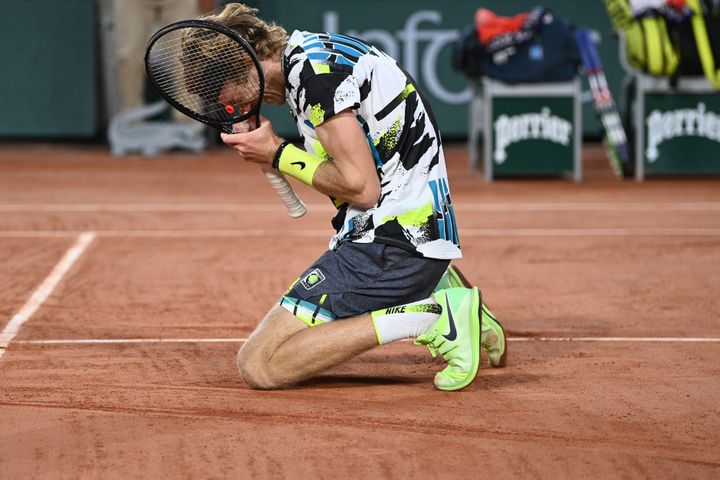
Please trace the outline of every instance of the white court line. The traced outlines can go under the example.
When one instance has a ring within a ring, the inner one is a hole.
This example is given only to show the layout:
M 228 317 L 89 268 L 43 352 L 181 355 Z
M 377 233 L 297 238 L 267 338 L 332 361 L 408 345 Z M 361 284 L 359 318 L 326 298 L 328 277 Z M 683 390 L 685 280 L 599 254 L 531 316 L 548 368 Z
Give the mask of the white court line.
M 509 337 L 508 341 L 527 342 L 616 342 L 620 343 L 624 342 L 637 343 L 720 343 L 720 337 Z
M 76 204 L 0 204 L 0 212 L 30 213 L 55 212 L 92 213 L 103 212 L 160 213 L 226 212 L 255 213 L 275 212 L 282 213 L 286 210 L 280 203 L 236 204 L 230 203 L 216 204 L 189 203 L 181 204 L 116 203 L 114 204 L 78 203 Z M 720 211 L 720 202 L 548 202 L 518 203 L 496 202 L 478 203 L 458 202 L 454 207 L 455 211 L 472 211 L 524 212 L 528 211 L 567 212 L 604 211 L 642 212 L 653 211 L 661 212 L 674 211 Z M 307 204 L 309 211 L 328 212 L 336 210 L 329 203 Z
M 607 237 L 611 236 L 630 237 L 650 236 L 655 237 L 694 236 L 720 236 L 720 228 L 679 227 L 649 228 L 487 228 L 475 229 L 471 228 L 461 229 L 461 238 L 472 237 Z M 276 237 L 291 238 L 314 237 L 328 238 L 334 233 L 329 229 L 255 229 L 233 230 L 95 230 L 96 236 L 106 238 L 234 238 L 257 237 Z M 45 230 L 8 230 L 0 232 L 0 238 L 63 238 L 74 237 L 81 233 L 77 231 Z
M 274 229 L 245 229 L 243 230 L 95 230 L 96 236 L 106 238 L 188 238 L 263 237 L 320 237 L 329 238 L 333 232 L 329 229 L 292 229 L 288 230 Z M 47 230 L 20 230 L 16 231 L 0 231 L 0 238 L 59 238 L 74 237 L 81 232 L 75 231 Z
M 56 339 L 16 341 L 15 344 L 44 345 L 92 345 L 115 344 L 190 343 L 244 343 L 247 338 L 128 338 L 124 339 Z M 511 342 L 597 342 L 638 343 L 720 343 L 720 337 L 547 337 L 513 336 L 507 339 Z
M 80 234 L 74 244 L 69 248 L 65 254 L 49 274 L 33 293 L 27 301 L 13 317 L 0 333 L 0 359 L 3 356 L 9 344 L 17 334 L 22 326 L 38 309 L 52 293 L 57 286 L 76 261 L 85 251 L 95 238 L 94 232 L 85 232 Z
M 653 236 L 657 237 L 674 236 L 720 236 L 720 228 L 671 227 L 653 227 L 649 228 L 508 228 L 478 229 L 468 228 L 460 229 L 460 237 L 521 237 L 548 236 L 571 237 L 585 236 L 592 237 L 615 236 Z
M 213 212 L 221 213 L 226 212 L 235 212 L 244 213 L 253 212 L 257 213 L 276 212 L 281 213 L 286 211 L 285 207 L 277 202 L 272 204 L 0 204 L 0 212 L 29 213 L 55 212 L 84 213 L 118 212 L 127 213 L 189 213 L 200 212 L 204 213 Z M 309 209 L 320 211 L 332 211 L 336 209 L 329 204 L 313 204 L 307 205 Z
M 14 344 L 47 345 L 93 345 L 116 344 L 137 344 L 160 343 L 222 343 L 244 343 L 248 338 L 128 338 L 124 339 L 60 339 L 38 340 L 29 340 L 15 341 Z

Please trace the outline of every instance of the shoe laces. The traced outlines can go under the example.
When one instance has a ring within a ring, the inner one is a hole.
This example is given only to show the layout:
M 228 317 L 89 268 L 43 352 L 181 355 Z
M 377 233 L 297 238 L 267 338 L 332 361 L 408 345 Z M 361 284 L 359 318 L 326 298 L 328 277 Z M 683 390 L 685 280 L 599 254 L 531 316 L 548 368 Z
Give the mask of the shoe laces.
M 434 342 L 437 337 L 437 333 L 432 337 L 429 332 L 418 337 L 414 340 L 414 344 L 420 346 L 426 346 L 431 354 L 432 358 L 436 358 L 438 353 L 438 348 L 434 344 Z
M 458 347 L 456 345 L 444 352 L 440 348 L 447 342 L 440 335 L 439 331 L 436 330 L 417 337 L 414 341 L 414 345 L 419 345 L 426 346 L 430 352 L 432 358 L 436 358 L 439 352 L 445 361 L 450 365 L 455 365 L 454 359 L 458 357 L 455 355 L 449 355 Z

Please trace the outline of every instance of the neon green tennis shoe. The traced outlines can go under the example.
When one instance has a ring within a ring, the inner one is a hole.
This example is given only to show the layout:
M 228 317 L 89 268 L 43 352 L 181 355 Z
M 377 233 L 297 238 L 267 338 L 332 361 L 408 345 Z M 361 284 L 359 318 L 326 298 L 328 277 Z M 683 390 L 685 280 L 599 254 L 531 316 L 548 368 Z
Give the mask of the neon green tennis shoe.
M 481 345 L 488 357 L 489 364 L 493 367 L 500 368 L 506 366 L 507 360 L 507 340 L 503 326 L 497 319 L 491 310 L 483 302 L 481 318 L 482 322 L 481 329 Z M 472 285 L 457 267 L 451 265 L 447 268 L 434 292 L 444 289 L 458 287 L 472 288 Z
M 472 288 L 472 284 L 464 275 L 459 268 L 453 265 L 449 265 L 439 282 L 435 290 L 458 287 Z
M 481 345 L 487 354 L 490 365 L 496 368 L 501 368 L 506 366 L 507 358 L 507 340 L 504 329 L 491 310 L 483 302 L 482 307 Z
M 436 374 L 434 381 L 435 387 L 442 390 L 459 390 L 470 384 L 476 377 L 480 362 L 480 308 L 482 303 L 479 290 L 475 286 L 471 289 L 461 288 L 452 288 L 439 291 L 433 296 L 443 310 L 439 318 L 426 333 L 416 338 L 415 344 L 427 346 L 435 358 L 437 353 L 441 354 L 448 364 L 446 368 Z

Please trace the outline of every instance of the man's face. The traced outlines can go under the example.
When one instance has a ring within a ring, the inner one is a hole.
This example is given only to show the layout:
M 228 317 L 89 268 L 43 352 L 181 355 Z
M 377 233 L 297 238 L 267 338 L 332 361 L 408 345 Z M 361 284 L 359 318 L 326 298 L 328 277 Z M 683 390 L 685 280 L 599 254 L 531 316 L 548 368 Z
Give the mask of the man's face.
M 263 103 L 270 104 L 281 105 L 286 102 L 285 93 L 285 79 L 279 61 L 267 59 L 269 60 L 262 60 L 261 64 L 263 68 L 265 79 L 265 90 L 263 98 Z
M 218 103 L 225 108 L 226 112 L 231 115 L 241 115 L 247 113 L 257 106 L 261 100 L 258 96 L 259 92 L 258 79 L 256 78 L 250 81 L 241 83 L 233 82 L 228 82 L 222 89 L 218 98 Z

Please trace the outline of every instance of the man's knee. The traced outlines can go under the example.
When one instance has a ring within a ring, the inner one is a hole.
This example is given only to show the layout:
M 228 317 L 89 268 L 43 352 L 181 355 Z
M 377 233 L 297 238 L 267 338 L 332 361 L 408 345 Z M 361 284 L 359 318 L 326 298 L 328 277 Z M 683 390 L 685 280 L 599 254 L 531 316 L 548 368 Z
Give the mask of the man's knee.
M 272 380 L 269 370 L 268 359 L 266 359 L 255 349 L 247 343 L 239 350 L 236 361 L 240 376 L 247 385 L 254 389 L 271 390 L 281 388 L 278 384 Z
M 276 304 L 270 311 L 239 351 L 237 357 L 237 364 L 240 376 L 250 387 L 258 389 L 277 389 L 289 386 L 290 379 L 286 379 L 282 372 L 278 370 L 278 366 L 271 367 L 271 359 L 279 347 L 292 336 L 308 327 L 282 307 Z

